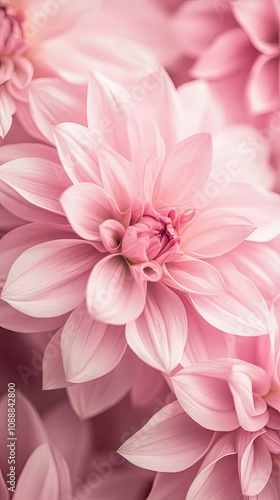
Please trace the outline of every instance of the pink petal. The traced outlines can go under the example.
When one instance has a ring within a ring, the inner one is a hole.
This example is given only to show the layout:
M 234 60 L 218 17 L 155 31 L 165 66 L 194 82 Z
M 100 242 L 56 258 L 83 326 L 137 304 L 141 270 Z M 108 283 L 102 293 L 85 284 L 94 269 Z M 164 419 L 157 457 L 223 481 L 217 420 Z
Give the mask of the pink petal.
M 252 112 L 256 114 L 261 114 L 276 111 L 279 104 L 279 62 L 278 57 L 272 58 L 262 55 L 256 60 L 250 74 L 247 89 L 249 102 Z
M 187 321 L 184 307 L 180 299 L 176 294 L 161 283 L 148 284 L 146 304 L 142 313 L 135 321 L 129 323 L 126 327 L 126 335 L 127 341 L 132 350 L 146 363 L 159 370 L 170 372 L 180 363 L 187 338 Z
M 243 32 L 240 28 L 235 28 L 224 32 L 218 36 L 206 50 L 202 52 L 202 54 L 190 71 L 193 77 L 200 79 L 213 79 L 224 78 L 241 71 L 244 67 L 247 68 L 253 61 L 255 52 L 252 48 L 249 40 L 247 34 Z
M 63 193 L 60 199 L 61 204 L 71 225 L 78 235 L 85 239 L 92 240 L 100 240 L 99 227 L 105 220 L 118 217 L 118 214 L 106 192 L 99 186 L 88 183 L 80 183 L 82 184 L 72 186 Z
M 0 182 L 0 201 L 4 208 L 13 214 L 13 215 L 26 221 L 35 222 L 44 222 L 58 224 L 66 224 L 66 220 L 64 216 L 58 213 L 53 212 L 37 206 L 24 199 L 21 194 L 17 193 L 15 189 L 11 187 L 5 182 Z
M 251 221 L 243 217 L 229 211 L 221 209 L 213 209 L 204 211 L 195 216 L 191 223 L 186 228 L 182 235 L 182 244 L 185 249 L 186 253 L 194 255 L 196 257 L 204 257 L 208 258 L 223 255 L 237 246 L 241 243 L 254 231 L 255 227 Z
M 236 458 L 230 455 L 234 453 L 229 444 L 228 449 L 225 449 L 224 453 L 229 455 L 222 458 L 218 457 L 206 467 L 201 469 L 187 493 L 186 500 L 204 500 L 208 497 L 217 500 L 239 500 L 243 499 L 238 479 L 236 462 Z
M 146 298 L 146 281 L 138 282 L 133 278 L 128 265 L 124 259 L 120 256 L 109 255 L 101 260 L 94 268 L 89 279 L 87 289 L 87 305 L 90 313 L 94 318 L 99 321 L 117 325 L 124 324 L 137 318 L 143 310 Z
M 86 382 L 104 375 L 109 372 L 117 366 L 125 352 L 127 345 L 125 338 L 124 326 L 113 326 L 98 322 L 92 319 L 87 310 L 84 302 L 74 310 L 67 321 L 63 329 L 61 341 L 64 367 L 67 381 L 74 383 Z
M 42 134 L 52 143 L 54 143 L 53 127 L 62 122 L 69 122 L 77 120 L 81 125 L 86 124 L 86 115 L 85 110 L 81 104 L 86 98 L 86 88 L 74 86 L 55 78 L 37 78 L 32 81 L 29 90 L 29 97 L 30 113 L 35 123 Z
M 248 431 L 257 431 L 267 425 L 269 418 L 269 413 L 264 396 L 269 392 L 271 384 L 270 379 L 266 372 L 257 366 L 243 363 L 239 363 L 241 365 L 233 366 L 233 370 L 229 380 L 229 385 L 233 398 L 239 422 L 242 428 Z
M 13 74 L 11 80 L 7 82 L 6 87 L 12 97 L 16 100 L 25 102 L 24 92 L 29 86 L 32 80 L 34 73 L 34 68 L 30 60 L 21 56 L 17 57 L 17 56 L 13 58 L 14 65 L 14 69 Z
M 59 164 L 59 158 L 56 149 L 50 146 L 44 144 L 30 143 L 19 143 L 15 144 L 10 144 L 2 145 L 0 153 L 0 164 L 3 164 L 12 160 L 25 157 L 47 159 L 53 163 Z
M 140 467 L 163 472 L 179 472 L 191 466 L 199 460 L 206 452 L 212 440 L 212 432 L 200 427 L 184 413 L 178 402 L 174 401 L 156 413 L 144 427 L 130 438 L 119 448 L 118 452 L 132 463 Z
M 128 91 L 118 85 L 101 74 L 91 72 L 88 90 L 87 108 L 88 124 L 90 131 L 100 138 L 101 142 L 103 139 L 115 150 L 127 158 L 126 153 L 130 151 L 128 136 L 127 122 L 124 118 L 126 111 L 126 107 L 125 103 L 128 101 L 129 97 Z
M 245 2 L 240 2 L 233 0 L 232 5 L 233 12 L 237 20 L 249 36 L 251 41 L 259 51 L 269 55 L 277 50 L 277 43 L 279 27 L 276 10 L 274 6 L 273 0 L 267 0 L 264 2 L 261 0 L 248 0 Z
M 221 330 L 231 334 L 247 336 L 263 335 L 267 333 L 269 328 L 269 318 L 268 309 L 265 300 L 256 287 L 253 282 L 233 268 L 215 259 L 215 266 L 221 274 L 226 286 L 226 290 L 222 294 L 213 296 L 191 295 L 191 300 L 195 308 L 207 322 Z
M 25 251 L 13 264 L 6 281 L 1 298 L 21 312 L 36 317 L 49 317 L 61 315 L 69 311 L 79 304 L 84 297 L 86 284 L 91 270 L 97 259 L 97 254 L 90 244 L 77 240 L 58 240 L 40 244 Z
M 163 166 L 158 176 L 155 186 L 153 197 L 155 201 L 160 201 L 167 205 L 171 206 L 185 205 L 191 201 L 205 183 L 209 175 L 211 167 L 212 156 L 211 137 L 207 134 L 197 134 L 177 144 L 170 154 Z
M 188 2 L 181 2 L 178 8 L 175 12 L 172 19 L 173 23 L 174 33 L 177 38 L 184 53 L 193 58 L 197 58 L 201 53 L 205 52 L 213 40 L 217 38 L 222 31 L 231 29 L 235 24 L 230 15 L 225 15 L 221 18 L 219 11 L 219 7 L 226 7 L 226 5 L 220 4 L 215 5 L 206 1 L 189 0 Z
M 199 259 L 189 258 L 184 256 L 176 261 L 166 264 L 164 278 L 168 280 L 168 285 L 186 292 L 210 295 L 214 295 L 222 293 L 225 289 L 222 277 L 216 268 L 209 263 Z
M 262 242 L 269 241 L 279 235 L 280 227 L 276 215 L 280 209 L 280 198 L 278 194 L 261 188 L 243 183 L 230 183 L 222 189 L 216 197 L 211 199 L 207 205 L 207 210 L 218 208 L 222 208 L 250 220 L 256 229 L 248 238 L 248 240 Z
M 50 224 L 33 223 L 16 228 L 5 235 L 0 241 L 0 249 L 2 265 L 0 272 L 0 286 L 3 286 L 11 267 L 15 261 L 23 252 L 32 247 L 45 242 L 60 239 L 63 237 L 63 239 L 73 239 L 74 233 L 66 226 L 64 227 L 60 225 Z
M 41 208 L 58 214 L 63 215 L 62 207 L 58 201 L 62 193 L 70 184 L 70 182 L 62 167 L 47 160 L 36 158 L 24 158 L 11 161 L 1 166 L 0 171 L 0 180 L 12 188 L 25 200 Z
M 135 358 L 128 348 L 120 362 L 112 371 L 101 377 L 87 382 L 72 385 L 66 389 L 72 407 L 76 414 L 82 419 L 90 418 L 99 414 L 114 406 L 123 399 L 126 394 L 130 391 L 133 384 L 133 380 L 135 368 Z
M 209 368 L 210 373 L 207 372 L 208 367 L 207 363 L 202 363 L 183 369 L 172 377 L 173 386 L 177 397 L 184 410 L 198 423 L 204 427 L 212 430 L 221 431 L 230 431 L 239 427 L 239 423 L 236 414 L 233 399 L 226 380 L 216 377 L 214 373 L 215 369 L 215 365 L 213 361 Z M 219 360 L 220 368 L 227 365 L 227 361 L 223 360 Z M 211 367 L 213 371 L 213 376 L 211 376 Z
M 0 76 L 0 84 L 1 86 L 5 83 L 12 78 L 13 73 L 14 69 L 14 64 L 12 58 L 5 56 L 1 55 L 1 59 Z M 2 86 L 1 91 L 5 88 L 3 87 Z
M 4 139 L 7 134 L 11 128 L 13 116 L 16 111 L 16 105 L 14 100 L 9 94 L 3 85 L 1 85 L 0 111 L 0 137 Z
M 69 177 L 75 185 L 81 182 L 92 182 L 98 185 L 102 186 L 98 162 L 98 151 L 99 143 L 94 134 L 86 127 L 73 123 L 64 123 L 54 127 L 54 136 L 59 156 L 64 167 Z
M 71 480 L 68 467 L 62 455 L 51 445 L 45 443 L 38 447 L 29 458 L 18 480 L 14 500 L 37 500 L 40 498 L 51 498 L 54 500 L 59 500 L 65 496 L 67 497 L 71 495 Z
M 272 458 L 265 442 L 261 436 L 264 431 L 263 430 L 256 433 L 247 433 L 241 432 L 238 436 L 237 444 L 238 448 L 238 465 L 240 481 L 243 495 L 256 496 L 261 493 L 269 480 L 272 470 Z
M 158 171 L 164 161 L 166 147 L 158 127 L 154 122 L 149 119 L 140 120 L 138 115 L 129 115 L 127 121 L 129 141 L 130 143 L 130 159 L 132 162 L 139 170 L 141 173 L 145 169 L 143 177 L 143 197 L 141 194 L 141 199 L 149 199 L 149 195 L 146 191 L 146 188 L 153 182 L 151 182 L 154 175 L 153 168 L 151 164 L 153 159 L 157 166 L 156 169 Z M 153 193 L 151 187 L 149 190 L 150 195 Z M 135 145 L 141 145 L 141 148 L 135 147 Z
M 119 210 L 124 213 L 128 210 L 136 198 L 138 189 L 137 186 L 137 175 L 135 167 L 127 160 L 115 152 L 113 151 L 108 151 L 100 148 L 98 156 L 102 181 L 105 189 L 114 201 Z
M 263 296 L 269 300 L 273 300 L 279 289 L 280 277 L 280 257 L 279 252 L 275 250 L 265 243 L 263 244 L 251 242 L 246 242 L 230 254 L 230 259 L 231 261 L 241 273 L 249 277 L 257 287 Z
M 43 362 L 42 366 L 43 374 L 43 383 L 42 385 L 44 390 L 58 389 L 66 387 L 71 384 L 66 381 L 65 373 L 63 363 L 61 349 L 61 338 L 63 327 L 53 335 L 46 348 L 44 354 Z
M 109 219 L 102 223 L 99 229 L 100 235 L 101 240 L 104 246 L 109 253 L 117 253 L 120 249 L 125 233 L 125 228 L 121 223 L 116 220 L 111 220 Z
M 12 306 L 0 299 L 0 325 L 4 328 L 8 330 L 15 331 L 21 333 L 36 333 L 54 331 L 56 330 L 64 324 L 68 316 L 68 314 L 51 318 L 37 318 L 31 317 L 20 312 L 13 308 Z

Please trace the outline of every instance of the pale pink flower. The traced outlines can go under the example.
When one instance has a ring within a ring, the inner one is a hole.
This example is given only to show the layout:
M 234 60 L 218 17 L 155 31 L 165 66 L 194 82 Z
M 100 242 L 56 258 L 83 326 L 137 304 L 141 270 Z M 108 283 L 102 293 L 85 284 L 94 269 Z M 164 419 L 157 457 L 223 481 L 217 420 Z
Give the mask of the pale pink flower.
M 68 382 L 84 382 L 105 375 L 117 366 L 125 352 L 127 343 L 140 359 L 157 369 L 170 372 L 180 363 L 187 337 L 186 300 L 210 323 L 224 331 L 235 334 L 262 335 L 268 331 L 268 310 L 264 299 L 253 282 L 225 258 L 245 241 L 268 242 L 280 233 L 275 216 L 279 203 L 278 195 L 249 185 L 231 182 L 213 195 L 207 183 L 211 172 L 211 140 L 207 134 L 199 134 L 176 143 L 178 134 L 175 111 L 177 95 L 163 72 L 147 98 L 136 114 L 133 107 L 126 114 L 119 93 L 124 91 L 101 77 L 91 79 L 88 103 L 89 129 L 76 124 L 63 124 L 55 128 L 55 137 L 62 166 L 44 158 L 27 158 L 8 162 L 0 167 L 1 199 L 4 209 L 29 222 L 9 233 L 0 241 L 3 266 L 2 282 L 4 286 L 1 297 L 2 325 L 25 331 L 44 331 L 61 327 L 62 356 Z M 141 111 L 155 95 L 154 107 L 150 104 L 150 114 L 160 124 L 161 134 L 155 123 L 141 118 Z M 104 134 L 97 128 L 106 116 L 107 122 Z M 82 360 L 75 372 L 78 351 Z M 115 109 L 122 111 L 122 121 Z M 162 108 L 163 101 L 166 106 L 166 115 Z M 44 151 L 48 155 L 52 149 Z
M 0 61 L 1 65 L 0 86 L 0 137 L 4 138 L 10 130 L 14 115 L 24 130 L 35 139 L 41 141 L 53 141 L 51 126 L 63 121 L 75 119 L 81 123 L 85 123 L 85 111 L 81 104 L 85 100 L 89 69 L 93 66 L 113 78 L 123 83 L 130 83 L 153 66 L 155 59 L 145 49 L 131 42 L 128 46 L 122 39 L 113 39 L 111 32 L 94 33 L 92 24 L 95 20 L 95 16 L 102 3 L 98 0 L 84 0 L 80 3 L 72 0 L 61 2 L 57 0 L 36 3 L 32 0 L 5 0 L 1 2 L 0 15 Z M 12 142 L 14 132 L 8 136 L 7 140 Z
M 179 491 L 178 498 L 185 493 L 187 500 L 201 500 L 211 493 L 218 500 L 222 500 L 228 491 L 231 499 L 253 497 L 274 500 L 279 487 L 280 430 L 279 363 L 279 327 L 280 295 L 273 302 L 271 310 L 271 326 L 270 335 L 256 338 L 233 338 L 206 325 L 201 325 L 205 330 L 200 329 L 201 319 L 190 316 L 189 333 L 191 338 L 186 349 L 185 368 L 179 371 L 171 377 L 180 405 L 175 401 L 155 415 L 137 434 L 132 436 L 118 451 L 131 462 L 142 467 L 163 472 L 179 472 L 193 465 L 202 457 L 201 450 L 206 454 L 198 470 L 189 470 L 181 474 L 176 474 L 170 485 L 171 491 Z M 151 499 L 161 499 L 161 489 L 167 481 L 163 473 L 156 480 Z M 212 442 L 209 434 L 208 449 L 206 437 L 203 449 L 203 437 L 207 429 L 212 430 Z M 202 426 L 195 432 L 194 421 Z M 187 412 L 185 416 L 182 412 L 182 408 Z M 185 433 L 185 443 L 181 438 Z M 187 436 L 192 428 L 191 437 Z

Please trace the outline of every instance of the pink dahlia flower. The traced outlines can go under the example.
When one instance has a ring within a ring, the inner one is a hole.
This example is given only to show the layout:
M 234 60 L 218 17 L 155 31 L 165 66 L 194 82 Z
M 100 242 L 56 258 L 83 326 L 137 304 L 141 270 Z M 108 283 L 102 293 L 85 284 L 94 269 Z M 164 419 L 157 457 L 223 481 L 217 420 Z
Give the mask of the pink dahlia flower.
M 198 470 L 191 469 L 181 474 L 176 474 L 171 483 L 172 490 L 177 490 L 189 500 L 205 498 L 209 492 L 220 500 L 224 498 L 226 491 L 230 490 L 230 499 L 253 497 L 274 500 L 279 483 L 280 438 L 279 358 L 280 324 L 280 295 L 273 302 L 271 309 L 271 327 L 269 336 L 254 338 L 231 337 L 214 329 L 193 315 L 189 315 L 189 333 L 190 337 L 183 362 L 184 367 L 171 377 L 178 401 L 173 403 L 154 416 L 146 426 L 128 440 L 119 450 L 122 455 L 138 466 L 162 472 L 178 472 L 193 466 L 206 453 L 205 457 Z M 160 485 L 164 485 L 164 475 L 160 474 L 156 481 L 151 498 L 160 498 Z M 212 441 L 209 434 L 207 447 L 206 430 L 213 430 Z M 201 426 L 195 433 L 195 422 Z M 182 434 L 186 434 L 186 441 L 182 443 Z M 192 428 L 191 437 L 187 436 Z
M 127 342 L 140 359 L 157 369 L 170 372 L 180 363 L 187 337 L 186 302 L 190 302 L 196 311 L 210 323 L 230 334 L 263 335 L 268 331 L 268 312 L 265 300 L 253 282 L 230 262 L 230 252 L 248 240 L 256 243 L 269 241 L 279 234 L 279 226 L 275 217 L 279 204 L 279 195 L 249 185 L 231 182 L 212 191 L 211 169 L 212 157 L 210 135 L 200 134 L 176 142 L 176 94 L 165 75 L 150 92 L 158 96 L 150 112 L 158 121 L 162 134 L 154 121 L 141 119 L 141 109 L 130 106 L 130 113 L 123 115 L 118 87 L 101 78 L 93 78 L 89 88 L 88 114 L 89 128 L 73 124 L 60 124 L 54 131 L 61 165 L 47 158 L 24 158 L 8 162 L 0 167 L 1 202 L 5 210 L 27 222 L 2 238 L 0 250 L 3 264 L 1 306 L 3 326 L 21 331 L 44 331 L 62 327 L 62 352 L 65 368 L 74 366 L 78 348 L 85 363 L 85 371 L 79 375 L 79 382 L 93 379 L 91 368 L 87 374 L 87 364 L 98 356 L 95 377 L 105 375 L 118 364 L 125 351 Z M 106 120 L 105 132 L 101 135 L 99 117 Z M 76 374 L 65 373 L 68 381 L 76 382 Z M 162 101 L 167 107 L 166 115 L 162 109 Z M 122 121 L 115 109 L 122 110 Z
M 98 0 L 84 0 L 79 3 L 73 0 L 46 0 L 38 3 L 31 0 L 4 0 L 0 5 L 0 62 L 1 66 L 0 85 L 0 137 L 4 138 L 10 130 L 14 115 L 21 126 L 29 135 L 41 141 L 53 141 L 51 126 L 63 121 L 76 119 L 85 124 L 85 115 L 82 111 L 81 103 L 85 98 L 89 69 L 93 66 L 116 80 L 127 83 L 145 73 L 154 63 L 154 58 L 146 53 L 145 49 L 131 42 L 128 47 L 122 39 L 113 40 L 102 33 L 92 34 L 92 23 L 102 3 Z M 17 130 L 7 137 L 7 141 L 13 141 L 13 135 L 23 134 Z

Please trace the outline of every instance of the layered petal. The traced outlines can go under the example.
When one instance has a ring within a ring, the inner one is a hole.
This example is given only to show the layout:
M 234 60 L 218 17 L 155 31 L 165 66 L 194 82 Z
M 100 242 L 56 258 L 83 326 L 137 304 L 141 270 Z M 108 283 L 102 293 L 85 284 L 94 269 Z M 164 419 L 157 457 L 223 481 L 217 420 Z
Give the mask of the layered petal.
M 135 369 L 135 363 L 136 359 L 128 348 L 120 362 L 112 371 L 101 377 L 87 382 L 72 385 L 67 388 L 67 393 L 72 407 L 76 414 L 83 420 L 100 414 L 114 406 L 125 397 L 132 388 Z
M 117 211 L 112 202 L 102 187 L 88 183 L 80 183 L 80 184 L 72 186 L 67 190 L 65 191 L 60 199 L 61 204 L 71 225 L 78 235 L 85 239 L 92 240 L 90 241 L 100 240 L 100 225 L 108 219 L 119 218 L 120 216 Z
M 237 439 L 238 461 L 239 476 L 242 492 L 245 495 L 252 496 L 256 496 L 260 494 L 269 480 L 272 470 L 272 459 L 266 443 L 261 437 L 264 432 L 263 430 L 255 433 L 248 433 L 240 432 Z
M 247 91 L 248 93 L 248 99 L 252 112 L 256 114 L 261 114 L 276 111 L 279 104 L 279 87 L 280 83 L 279 76 L 279 58 L 277 57 L 272 58 L 264 55 L 261 55 L 256 61 L 251 71 L 249 78 Z
M 273 0 L 268 0 L 264 2 L 261 0 L 250 0 L 244 3 L 233 0 L 232 5 L 233 12 L 237 20 L 243 28 L 250 38 L 250 39 L 253 44 L 259 51 L 269 55 L 277 50 L 277 42 L 279 34 L 279 22 L 277 18 L 277 12 Z
M 266 373 L 260 367 L 234 359 L 221 358 L 187 367 L 172 377 L 174 388 L 179 401 L 187 413 L 197 422 L 207 428 L 219 431 L 230 431 L 236 429 L 240 424 L 245 430 L 252 431 L 259 430 L 267 424 L 269 417 L 266 403 L 262 398 L 270 389 L 270 380 Z
M 269 327 L 269 315 L 267 306 L 264 298 L 252 281 L 235 269 L 229 267 L 223 262 L 217 262 L 216 258 L 215 265 L 223 278 L 226 288 L 223 294 L 211 296 L 191 294 L 191 300 L 195 308 L 208 323 L 225 332 L 237 335 L 249 336 L 262 335 L 268 333 Z
M 85 102 L 86 98 L 86 89 L 83 87 L 74 86 L 58 79 L 52 78 L 37 78 L 31 83 L 29 91 L 29 108 L 31 116 L 41 133 L 50 143 L 54 143 L 53 127 L 62 122 L 68 122 L 76 120 L 82 125 L 86 125 L 86 109 L 81 106 L 81 102 Z
M 241 183 L 230 183 L 220 189 L 216 196 L 209 197 L 205 206 L 208 210 L 218 208 L 229 211 L 249 220 L 256 228 L 247 239 L 251 241 L 262 242 L 269 241 L 278 236 L 280 229 L 276 215 L 280 208 L 280 198 L 278 194 L 259 187 Z
M 60 328 L 52 337 L 47 346 L 45 350 L 44 355 L 42 366 L 43 376 L 43 381 L 42 385 L 44 390 L 57 389 L 67 387 L 71 383 L 66 381 L 65 373 L 63 364 L 61 348 L 61 337 L 63 329 L 64 328 Z
M 73 123 L 64 123 L 54 127 L 54 137 L 60 159 L 69 177 L 75 185 L 76 184 L 82 182 L 92 182 L 98 185 L 102 185 L 98 163 L 98 155 L 99 141 L 98 137 L 86 127 Z
M 166 264 L 164 274 L 164 281 L 170 286 L 189 293 L 195 293 L 209 295 L 214 295 L 222 293 L 225 289 L 222 277 L 215 267 L 209 263 L 201 260 L 184 256 L 173 262 Z
M 142 314 L 134 321 L 127 324 L 126 329 L 126 335 L 127 341 L 132 350 L 145 362 L 160 370 L 169 372 L 175 368 L 180 362 L 187 339 L 187 320 L 184 307 L 180 299 L 176 294 L 161 283 L 149 283 L 147 291 L 146 303 Z
M 59 200 L 62 193 L 71 183 L 61 166 L 43 158 L 24 158 L 11 161 L 1 166 L 0 171 L 0 180 L 11 187 L 25 200 L 36 206 L 61 215 L 63 214 Z
M 227 31 L 218 36 L 206 50 L 201 55 L 191 69 L 191 74 L 196 78 L 207 79 L 211 80 L 212 79 L 224 78 L 238 72 L 247 67 L 252 63 L 255 53 L 251 46 L 250 42 L 246 33 L 241 28 L 235 28 Z
M 221 209 L 211 209 L 202 212 L 196 216 L 182 233 L 182 247 L 186 253 L 198 257 L 216 257 L 224 254 L 236 247 L 246 239 L 256 228 L 251 221 L 241 216 L 229 211 Z
M 134 165 L 117 153 L 113 151 L 109 151 L 101 148 L 98 155 L 101 176 L 104 188 L 114 201 L 119 210 L 124 213 L 130 208 L 136 197 L 138 189 L 137 184 L 137 174 Z
M 91 270 L 98 259 L 98 255 L 90 244 L 77 240 L 57 240 L 37 245 L 25 251 L 14 263 L 9 273 L 2 293 L 1 298 L 18 310 L 33 317 L 49 317 L 58 316 L 69 311 L 79 304 L 84 297 L 86 285 Z
M 205 183 L 210 173 L 212 158 L 212 152 L 211 139 L 208 134 L 197 134 L 178 143 L 172 151 L 162 167 L 155 184 L 153 198 L 155 203 L 163 202 L 161 203 L 172 207 L 180 205 L 186 206 L 194 198 Z

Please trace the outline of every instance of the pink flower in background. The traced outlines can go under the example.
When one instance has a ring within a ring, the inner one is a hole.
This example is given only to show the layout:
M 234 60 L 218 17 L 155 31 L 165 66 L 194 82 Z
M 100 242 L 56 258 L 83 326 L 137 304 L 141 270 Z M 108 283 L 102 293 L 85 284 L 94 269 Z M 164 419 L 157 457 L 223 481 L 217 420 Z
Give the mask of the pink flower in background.
M 216 80 L 238 74 L 246 76 L 246 91 L 251 113 L 258 114 L 273 112 L 279 108 L 279 6 L 277 0 L 248 0 L 244 1 L 234 0 L 210 2 L 191 0 L 182 3 L 174 16 L 174 30 L 180 41 L 183 50 L 195 63 L 190 70 L 192 77 Z
M 94 66 L 109 76 L 123 83 L 129 83 L 152 68 L 156 60 L 146 49 L 131 42 L 128 47 L 123 40 L 107 41 L 106 36 L 99 34 L 91 37 L 92 27 L 88 21 L 94 22 L 96 13 L 103 3 L 98 0 L 84 0 L 79 3 L 72 0 L 63 3 L 58 0 L 48 3 L 25 0 L 5 0 L 0 6 L 0 58 L 1 64 L 0 87 L 1 91 L 0 104 L 0 137 L 4 138 L 10 130 L 14 114 L 27 134 L 40 141 L 53 141 L 51 126 L 63 121 L 75 119 L 81 123 L 85 123 L 85 113 L 81 104 L 85 99 L 89 70 Z M 13 132 L 6 140 L 13 141 Z M 19 138 L 22 132 L 18 131 Z
M 8 478 L 7 475 L 10 471 L 10 465 L 8 464 L 9 450 L 7 447 L 7 397 L 2 397 L 0 403 L 1 424 L 0 433 L 0 437 L 3 451 L 1 455 L 0 485 L 1 499 L 6 500 L 13 498 L 17 500 L 35 500 L 46 498 L 52 498 L 55 500 L 61 500 L 64 498 L 71 498 L 72 487 L 70 473 L 66 462 L 62 454 L 50 441 L 43 423 L 40 417 L 34 407 L 24 396 L 17 392 L 16 396 L 17 416 L 17 433 L 18 439 L 14 448 L 16 459 L 16 491 L 14 495 L 8 491 L 10 484 L 6 482 Z M 27 429 L 32 429 L 32 433 L 27 433 Z

